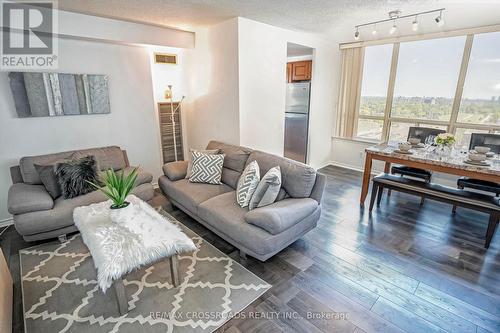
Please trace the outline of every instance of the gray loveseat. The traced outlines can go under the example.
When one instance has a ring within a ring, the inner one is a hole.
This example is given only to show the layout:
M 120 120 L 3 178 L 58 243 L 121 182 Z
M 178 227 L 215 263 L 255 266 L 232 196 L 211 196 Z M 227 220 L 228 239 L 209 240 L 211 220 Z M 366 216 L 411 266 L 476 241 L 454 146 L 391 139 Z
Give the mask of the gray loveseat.
M 27 241 L 31 241 L 59 237 L 77 230 L 73 222 L 72 214 L 75 207 L 86 205 L 103 201 L 107 199 L 104 194 L 99 191 L 95 191 L 70 199 L 59 198 L 53 199 L 43 185 L 34 165 L 48 165 L 62 159 L 71 157 L 76 158 L 91 155 L 95 157 L 100 170 L 106 170 L 111 168 L 115 170 L 123 170 L 126 174 L 134 169 L 129 164 L 126 153 L 116 146 L 106 147 L 57 153 L 37 156 L 30 156 L 21 158 L 19 165 L 11 168 L 11 176 L 13 183 L 9 190 L 8 197 L 8 210 L 13 216 L 15 228 L 23 237 Z M 139 169 L 136 186 L 131 192 L 145 201 L 153 199 L 154 192 L 152 184 L 152 174 Z
M 230 145 L 211 140 L 206 149 L 218 149 L 225 154 L 221 185 L 192 183 L 186 178 L 187 161 L 167 163 L 163 168 L 165 175 L 159 178 L 159 186 L 173 204 L 240 250 L 241 254 L 247 254 L 260 260 L 264 261 L 276 254 L 315 227 L 321 213 L 321 199 L 325 184 L 325 175 L 317 174 L 314 169 L 304 164 L 271 154 L 238 146 Z M 272 167 L 279 165 L 282 173 L 282 187 L 276 203 L 249 211 L 248 208 L 242 208 L 237 204 L 235 191 L 239 177 L 247 164 L 254 160 L 258 162 L 262 176 Z

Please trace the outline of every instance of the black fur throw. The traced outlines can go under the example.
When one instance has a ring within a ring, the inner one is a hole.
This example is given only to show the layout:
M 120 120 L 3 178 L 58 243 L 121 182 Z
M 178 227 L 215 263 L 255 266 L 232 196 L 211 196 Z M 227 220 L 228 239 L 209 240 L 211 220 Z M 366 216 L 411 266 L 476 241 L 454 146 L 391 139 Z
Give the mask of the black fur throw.
M 97 164 L 94 156 L 86 156 L 84 157 L 66 162 L 58 163 L 55 168 L 55 173 L 62 192 L 63 197 L 66 199 L 73 198 L 96 190 L 92 185 L 87 182 L 88 181 L 99 184 L 97 173 Z

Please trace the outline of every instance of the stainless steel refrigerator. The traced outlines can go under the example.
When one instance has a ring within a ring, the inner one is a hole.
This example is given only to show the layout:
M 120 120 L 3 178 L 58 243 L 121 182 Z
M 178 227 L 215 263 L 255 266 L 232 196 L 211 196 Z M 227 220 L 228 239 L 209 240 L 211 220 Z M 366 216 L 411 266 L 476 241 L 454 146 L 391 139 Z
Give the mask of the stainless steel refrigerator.
M 309 111 L 310 89 L 310 82 L 303 82 L 299 83 L 288 83 L 286 90 L 285 128 L 284 143 L 284 156 L 291 159 L 301 162 L 306 163 L 307 159 L 308 135 Z

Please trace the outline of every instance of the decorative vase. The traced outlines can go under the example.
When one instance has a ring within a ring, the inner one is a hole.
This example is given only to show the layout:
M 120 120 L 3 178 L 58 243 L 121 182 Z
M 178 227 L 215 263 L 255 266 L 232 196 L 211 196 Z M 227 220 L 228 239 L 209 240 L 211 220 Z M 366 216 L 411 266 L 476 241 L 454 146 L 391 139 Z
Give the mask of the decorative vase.
M 112 204 L 110 207 L 110 209 L 114 210 L 117 209 L 122 209 L 128 207 L 130 203 L 126 201 L 124 203 L 120 205 Z
M 451 154 L 452 148 L 451 146 L 447 145 L 438 145 L 436 150 L 438 154 L 441 159 L 449 158 Z
M 130 219 L 131 216 L 133 216 L 133 207 L 135 207 L 128 202 L 126 202 L 120 207 L 115 207 L 111 206 L 110 209 L 110 218 L 113 223 L 121 224 L 126 222 L 126 221 Z

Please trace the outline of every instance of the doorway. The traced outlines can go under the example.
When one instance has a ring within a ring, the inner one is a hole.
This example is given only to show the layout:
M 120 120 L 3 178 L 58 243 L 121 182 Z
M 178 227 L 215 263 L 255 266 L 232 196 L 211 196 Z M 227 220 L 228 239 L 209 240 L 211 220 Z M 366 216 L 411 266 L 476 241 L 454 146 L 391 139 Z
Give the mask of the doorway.
M 286 82 L 285 130 L 284 139 L 284 156 L 303 163 L 307 163 L 308 157 L 309 116 L 310 106 L 310 98 L 312 74 L 313 49 L 309 47 L 292 43 L 287 43 L 287 59 Z

